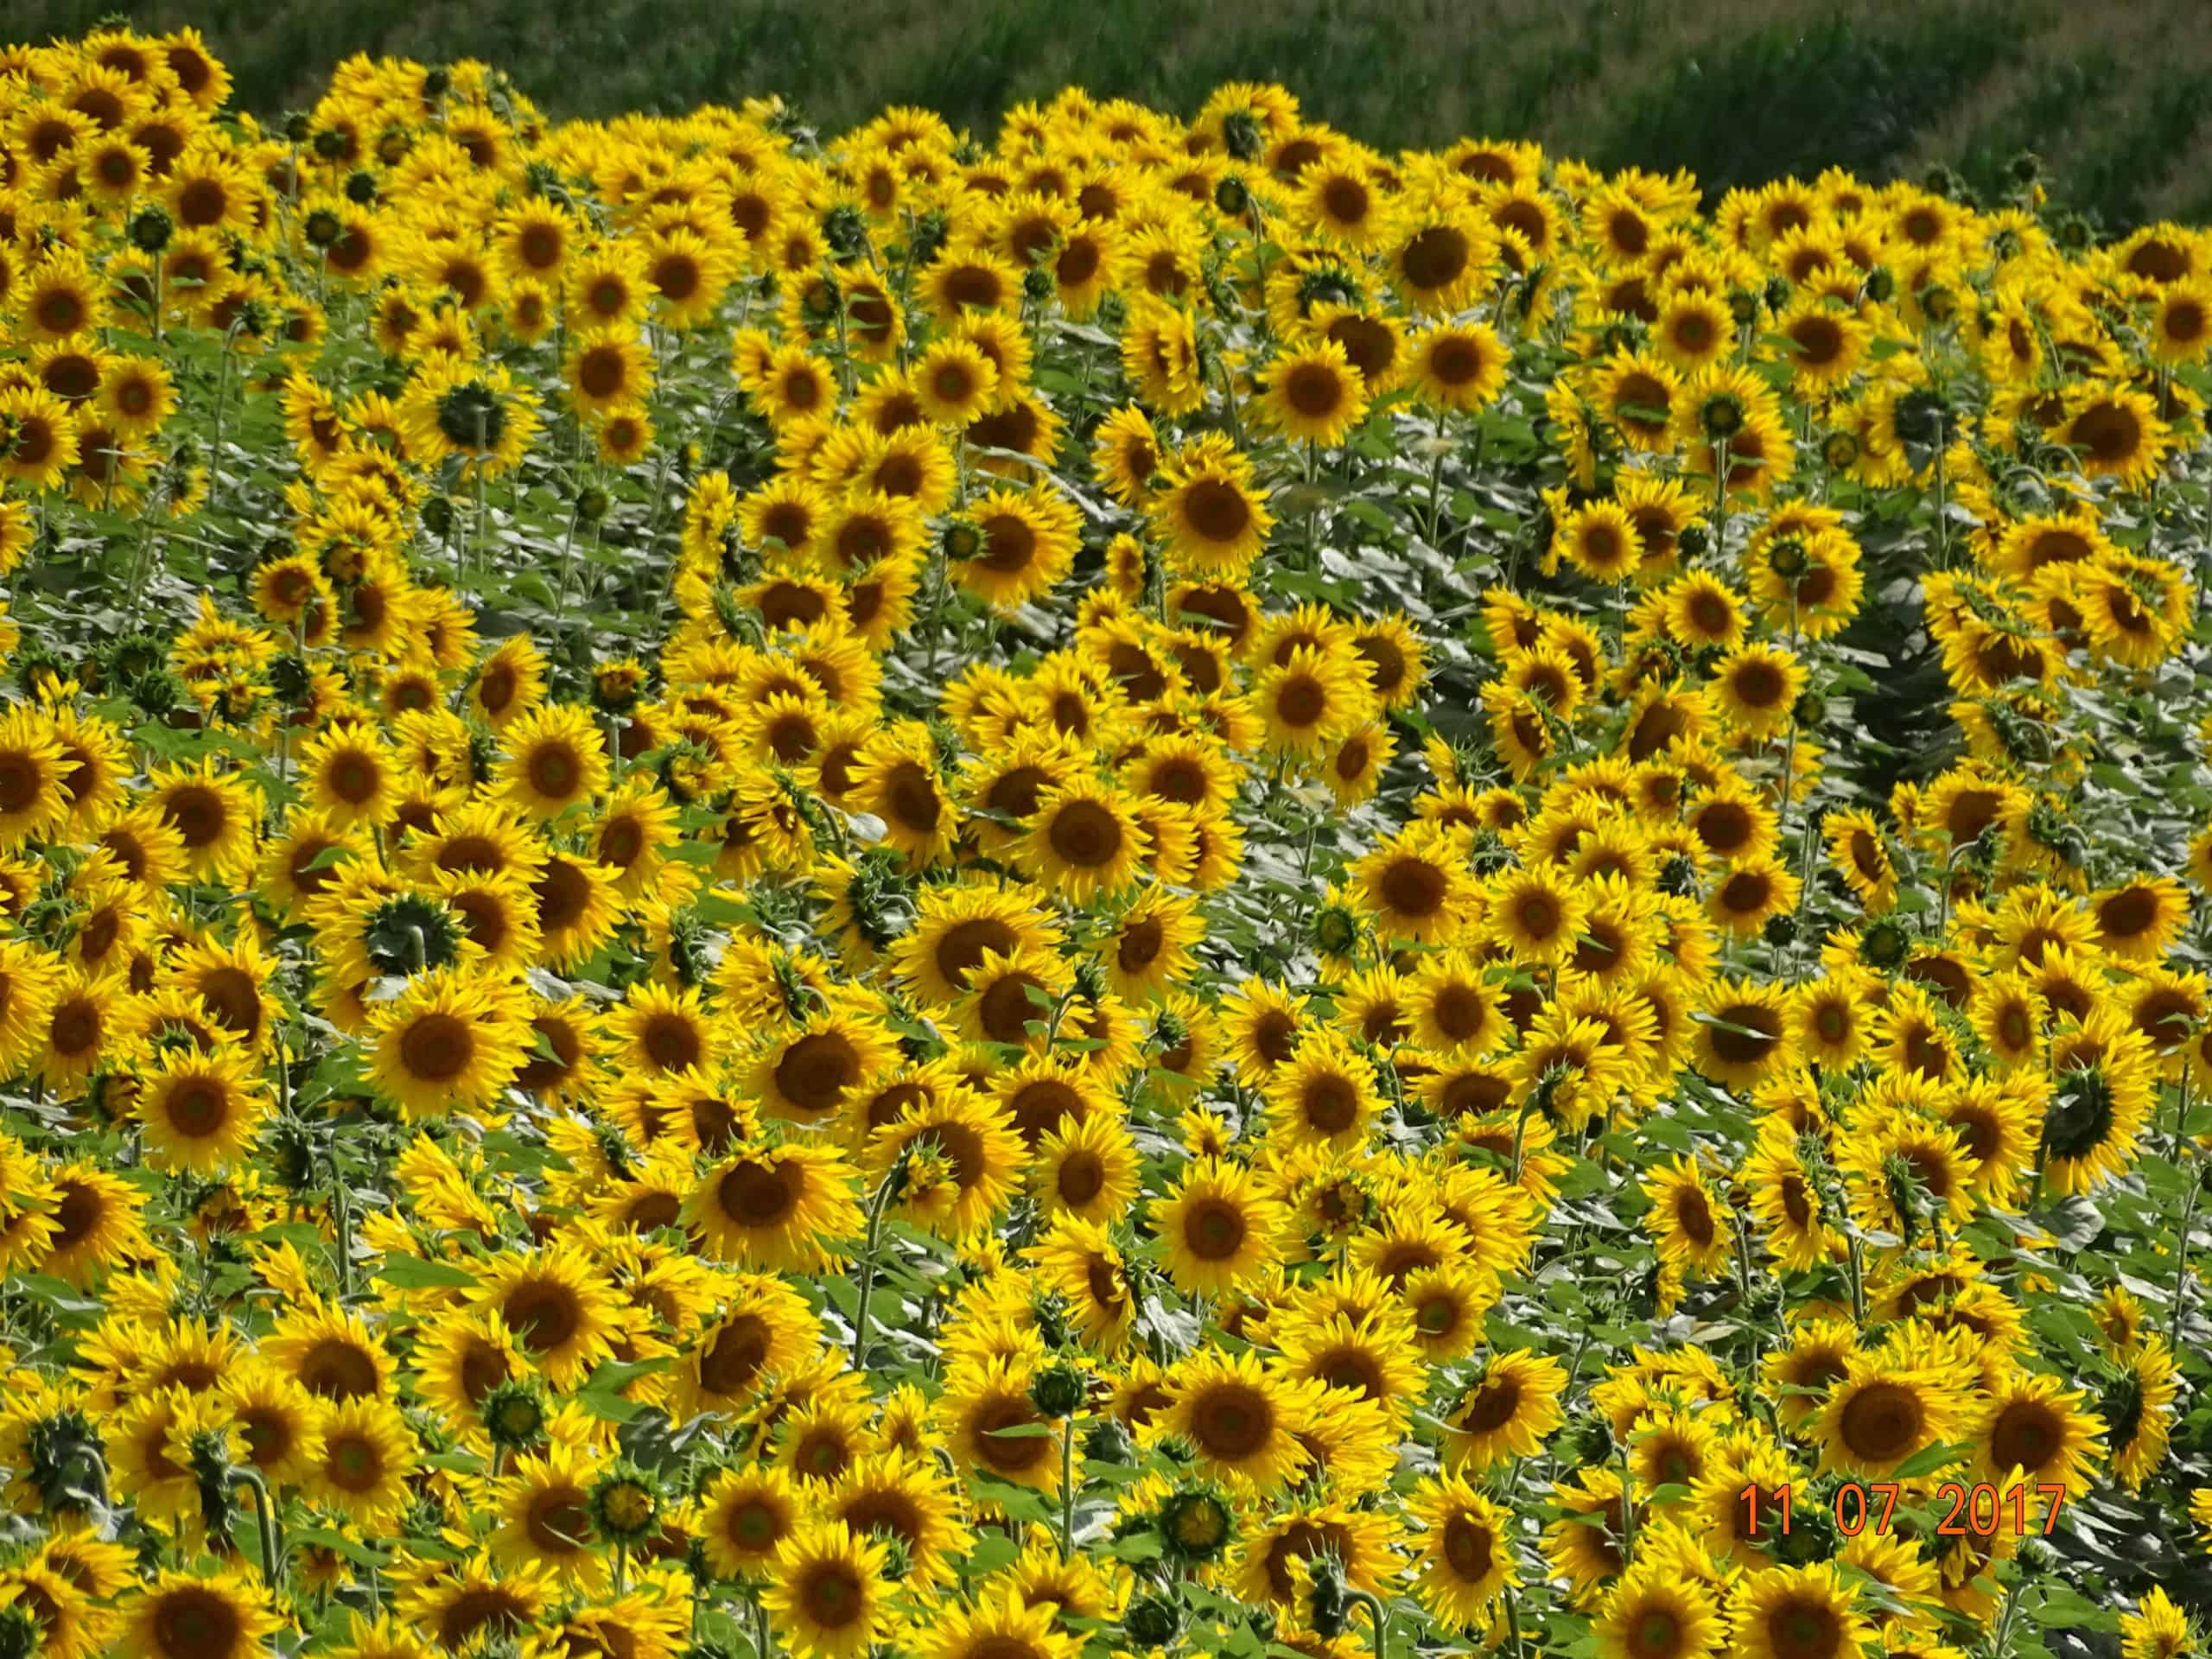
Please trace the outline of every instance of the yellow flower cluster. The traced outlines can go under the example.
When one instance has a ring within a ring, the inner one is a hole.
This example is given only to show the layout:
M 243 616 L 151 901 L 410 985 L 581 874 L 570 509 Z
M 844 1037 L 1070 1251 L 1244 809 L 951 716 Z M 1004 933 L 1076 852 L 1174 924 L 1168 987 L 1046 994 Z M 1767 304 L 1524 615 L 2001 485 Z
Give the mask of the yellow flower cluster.
M 2211 528 L 2212 235 L 2166 224 L 2094 246 L 2032 191 L 1991 207 L 1838 172 L 1706 199 L 1688 176 L 1599 171 L 1514 142 L 1385 156 L 1306 117 L 1280 87 L 1226 86 L 1191 121 L 1071 90 L 978 137 L 907 108 L 830 138 L 776 103 L 560 124 L 486 65 L 348 60 L 305 116 L 260 126 L 198 35 L 113 29 L 0 55 L 0 1659 L 418 1659 L 485 1651 L 539 1659 L 1085 1659 L 1484 1650 L 1644 1659 L 1942 1659 L 2034 1652 L 2029 1625 L 2112 1630 L 2133 1659 L 2194 1650 L 2176 1562 L 2212 1524 L 2197 1273 L 2212 993 L 2191 896 L 2212 887 L 2212 701 L 2195 579 Z

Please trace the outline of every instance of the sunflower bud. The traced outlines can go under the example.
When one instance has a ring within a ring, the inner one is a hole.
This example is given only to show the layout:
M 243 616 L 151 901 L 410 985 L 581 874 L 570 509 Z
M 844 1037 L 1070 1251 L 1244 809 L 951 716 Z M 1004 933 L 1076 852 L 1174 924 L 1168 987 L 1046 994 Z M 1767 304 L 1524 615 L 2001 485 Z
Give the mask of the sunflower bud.
M 592 1488 L 589 1499 L 593 1518 L 603 1535 L 620 1542 L 634 1544 L 658 1530 L 664 1498 L 658 1476 L 627 1459 L 619 1461 L 601 1474 Z
M 1708 441 L 1716 444 L 1728 441 L 1742 430 L 1747 416 L 1741 402 L 1733 393 L 1723 391 L 1707 397 L 1699 407 L 1698 415 L 1700 429 Z
M 1128 1428 L 1116 1418 L 1107 1416 L 1095 1421 L 1085 1432 L 1082 1444 L 1083 1455 L 1088 1460 L 1105 1464 L 1128 1465 L 1136 1456 L 1135 1444 Z
M 26 1602 L 15 1602 L 0 1610 L 0 1659 L 30 1659 L 44 1649 L 44 1629 Z
M 1132 1647 L 1141 1649 L 1165 1647 L 1174 1639 L 1181 1625 L 1180 1608 L 1174 1600 L 1165 1595 L 1146 1595 L 1133 1599 L 1123 1615 L 1123 1628 Z
M 1063 1360 L 1047 1365 L 1038 1373 L 1030 1390 L 1032 1406 L 1042 1415 L 1057 1420 L 1071 1416 L 1081 1408 L 1088 1395 L 1088 1376 L 1079 1367 Z
M 1228 1547 L 1233 1534 L 1233 1512 L 1220 1493 L 1210 1485 L 1179 1486 L 1161 1505 L 1155 1525 L 1168 1556 L 1186 1566 L 1201 1566 L 1217 1559 Z
M 1313 938 L 1316 950 L 1324 956 L 1343 957 L 1351 954 L 1358 941 L 1359 927 L 1357 918 L 1349 907 L 1339 903 L 1324 904 L 1316 912 L 1313 926 Z
M 1250 200 L 1249 191 L 1242 180 L 1232 175 L 1221 180 L 1215 190 L 1214 200 L 1217 208 L 1227 217 L 1241 218 L 1249 208 Z
M 480 1408 L 480 1421 L 496 1446 L 509 1452 L 524 1451 L 542 1441 L 547 1429 L 548 1414 L 543 1395 L 536 1382 L 518 1378 L 495 1386 L 486 1394 Z
M 942 537 L 942 545 L 946 559 L 965 561 L 975 557 L 982 550 L 982 537 L 980 528 L 968 519 L 956 518 L 947 523 Z
M 1325 1554 L 1308 1558 L 1311 1589 L 1311 1624 L 1315 1633 L 1327 1639 L 1343 1634 L 1347 1624 L 1350 1604 L 1349 1587 L 1339 1562 L 1332 1555 Z
M 174 232 L 174 222 L 168 213 L 160 207 L 149 204 L 138 209 L 129 219 L 127 233 L 132 247 L 149 254 L 159 253 L 168 246 Z
M 1910 951 L 1911 940 L 1904 927 L 1893 919 L 1883 918 L 1872 923 L 1860 935 L 1859 954 L 1862 960 L 1879 970 L 1886 971 L 1902 964 Z

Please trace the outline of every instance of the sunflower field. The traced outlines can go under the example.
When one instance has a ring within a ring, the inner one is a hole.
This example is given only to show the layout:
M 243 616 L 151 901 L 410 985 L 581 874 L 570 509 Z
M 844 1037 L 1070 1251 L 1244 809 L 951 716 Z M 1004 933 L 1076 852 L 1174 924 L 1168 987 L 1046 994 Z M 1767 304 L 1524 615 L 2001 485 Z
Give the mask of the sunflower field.
M 2212 1220 L 2212 639 L 2197 601 L 2212 550 L 2212 233 L 2164 222 L 2098 246 L 2021 167 L 2005 200 L 1834 172 L 1725 192 L 1492 140 L 1386 154 L 1313 121 L 1278 86 L 1224 86 L 1191 119 L 1071 90 L 978 135 L 907 106 L 831 136 L 775 102 L 563 124 L 485 64 L 350 60 L 307 114 L 257 123 L 200 35 L 111 29 L 0 56 L 0 1659 L 1385 1659 L 1479 1651 L 1510 1659 L 2181 1659 L 2212 1610 L 2212 1314 L 2198 1260 Z

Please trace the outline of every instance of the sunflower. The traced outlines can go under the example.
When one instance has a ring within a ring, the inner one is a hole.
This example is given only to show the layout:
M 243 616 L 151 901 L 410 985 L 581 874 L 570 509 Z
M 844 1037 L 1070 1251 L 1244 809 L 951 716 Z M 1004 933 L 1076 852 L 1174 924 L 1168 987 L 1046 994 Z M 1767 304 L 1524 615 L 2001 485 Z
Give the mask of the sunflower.
M 1548 1357 L 1526 1351 L 1495 1351 L 1481 1371 L 1464 1385 L 1458 1399 L 1443 1415 L 1445 1465 L 1449 1472 L 1478 1474 L 1505 1459 L 1533 1456 L 1543 1440 L 1566 1421 L 1560 1402 L 1567 1382 L 1565 1368 Z
M 518 1636 L 540 1625 L 556 1588 L 550 1574 L 532 1567 L 499 1575 L 487 1554 L 467 1555 L 414 1584 L 399 1604 L 403 1617 L 415 1628 L 431 1633 L 442 1650 L 455 1654 L 485 1640 Z M 379 1659 L 418 1659 L 418 1656 L 406 1652 Z
M 72 965 L 57 976 L 42 963 L 40 976 L 44 994 L 29 1005 L 37 1011 L 38 1022 L 29 1033 L 25 1057 L 47 1086 L 66 1100 L 78 1098 L 92 1076 L 128 1055 L 130 1043 L 124 1018 L 128 995 L 127 982 L 114 972 L 95 975 Z
M 853 781 L 846 804 L 849 810 L 868 812 L 884 824 L 883 842 L 901 853 L 918 869 L 937 862 L 950 851 L 958 828 L 954 799 L 938 771 L 936 747 L 925 731 L 893 728 L 869 740 L 853 769 Z
M 46 837 L 68 814 L 72 796 L 66 781 L 70 774 L 70 760 L 54 721 L 20 703 L 0 716 L 0 849 L 11 849 Z
M 1131 885 L 1149 849 L 1149 841 L 1119 791 L 1090 781 L 1072 779 L 1067 785 L 1045 789 L 1014 854 L 1026 874 L 1079 904 L 1096 896 L 1111 896 Z
M 2091 383 L 2069 399 L 2068 417 L 2055 435 L 2056 440 L 2074 451 L 2082 473 L 2090 478 L 2113 477 L 2129 490 L 2144 488 L 2158 475 L 2171 441 L 2170 428 L 2158 416 L 2156 404 L 2147 393 L 2121 385 L 2100 385 Z
M 2063 1486 L 2069 1497 L 2084 1497 L 2090 1489 L 2093 1472 L 2104 1458 L 2105 1419 L 2082 1407 L 2087 1394 L 2081 1390 L 2067 1391 L 2061 1378 L 2016 1371 L 1990 1393 L 1980 1421 L 1972 1433 L 1976 1466 L 1985 1478 L 2001 1479 L 2015 1471 L 2039 1486 Z
M 2140 877 L 2117 887 L 2102 890 L 2091 897 L 2088 908 L 2096 924 L 2099 946 L 2113 956 L 2134 962 L 2154 961 L 2165 956 L 2188 921 L 2189 898 L 2181 884 L 2170 877 Z
M 1637 1563 L 1605 1592 L 1593 1628 L 1599 1652 L 1605 1659 L 1697 1659 L 1722 1650 L 1725 1628 L 1719 1603 L 1711 1586 L 1657 1559 Z
M 813 1272 L 835 1258 L 826 1242 L 852 1236 L 857 1230 L 861 1213 L 851 1191 L 855 1179 L 850 1166 L 834 1148 L 791 1143 L 734 1158 L 709 1171 L 683 1206 L 683 1219 L 721 1260 L 783 1271 Z
M 791 1376 L 820 1348 L 821 1332 L 804 1298 L 781 1279 L 767 1274 L 739 1274 L 722 1281 L 721 1306 L 683 1356 L 676 1371 L 671 1403 L 688 1416 L 702 1411 L 736 1412 L 749 1407 L 772 1379 Z
M 1094 1221 L 1116 1220 L 1125 1215 L 1140 1192 L 1138 1153 L 1127 1128 L 1111 1115 L 1099 1113 L 1064 1122 L 1037 1141 L 1029 1174 L 1030 1188 L 1048 1213 Z
M 1831 863 L 1868 911 L 1878 914 L 1889 909 L 1894 901 L 1898 880 L 1886 840 L 1872 814 L 1862 809 L 1851 809 L 1829 814 L 1823 822 L 1822 831 Z
M 854 1659 L 885 1634 L 890 1624 L 887 1546 L 854 1532 L 842 1521 L 806 1523 L 778 1547 L 762 1603 L 775 1627 L 795 1652 L 812 1659 Z
M 1653 1235 L 1661 1260 L 1708 1277 L 1726 1267 L 1733 1243 L 1733 1222 L 1711 1192 L 1694 1161 L 1685 1156 L 1659 1168 L 1643 1185 L 1652 1206 L 1643 1217 L 1643 1225 Z
M 145 1197 L 126 1179 L 88 1162 L 73 1162 L 51 1170 L 48 1177 L 54 1196 L 54 1227 L 37 1271 L 82 1287 L 125 1263 L 153 1255 L 153 1247 L 142 1216 Z
M 1065 1211 L 1053 1217 L 1046 1236 L 1027 1253 L 1041 1281 L 1066 1301 L 1080 1340 L 1097 1352 L 1112 1354 L 1126 1345 L 1136 1312 L 1127 1260 L 1103 1224 Z
M 2101 1401 L 2106 1409 L 2113 1473 L 2128 1491 L 2138 1492 L 2164 1462 L 2170 1442 L 2179 1384 L 2177 1363 L 2163 1338 L 2145 1333 L 2137 1348 L 2120 1361 L 2120 1375 Z
M 1291 441 L 1332 448 L 1340 444 L 1365 416 L 1369 397 L 1364 377 L 1351 364 L 1343 346 L 1324 336 L 1281 355 L 1269 365 L 1259 406 L 1268 422 Z
M 496 1315 L 514 1335 L 531 1361 L 557 1386 L 572 1386 L 607 1355 L 618 1312 L 613 1293 L 588 1258 L 572 1246 L 554 1246 L 526 1251 L 508 1251 L 489 1260 L 481 1270 L 473 1298 L 479 1307 Z
M 1378 931 L 1390 938 L 1423 944 L 1433 942 L 1459 925 L 1478 901 L 1480 892 L 1453 837 L 1434 825 L 1413 825 L 1379 844 L 1352 867 L 1351 876 L 1362 904 L 1374 917 Z
M 131 1659 L 245 1659 L 263 1650 L 269 1637 L 285 1623 L 265 1597 L 241 1576 L 229 1573 L 163 1572 L 152 1584 L 130 1595 L 119 1605 L 116 1650 Z
M 1211 1474 L 1238 1476 L 1264 1492 L 1280 1485 L 1305 1465 L 1308 1454 L 1300 1437 L 1311 1417 L 1321 1409 L 1322 1395 L 1318 1387 L 1267 1372 L 1249 1352 L 1232 1357 L 1206 1350 L 1185 1361 L 1168 1378 L 1166 1404 L 1148 1431 L 1154 1434 L 1180 1434 L 1194 1449 L 1200 1466 Z
M 998 365 L 972 339 L 952 336 L 938 339 L 925 350 L 911 372 L 914 397 L 927 418 L 939 425 L 963 429 L 995 404 L 1001 392 Z
M 1001 1593 L 990 1592 L 974 1608 L 954 1607 L 935 1623 L 918 1650 L 925 1659 L 1071 1659 L 1077 1649 L 1075 1638 L 1059 1627 L 1060 1607 L 1049 1598 L 1027 1599 L 1020 1588 L 1009 1585 Z
M 375 1008 L 371 1022 L 374 1045 L 370 1071 L 373 1082 L 410 1117 L 480 1111 L 493 1103 L 521 1070 L 528 1054 L 525 1021 L 518 1018 L 512 999 L 503 988 L 458 968 L 437 968 L 412 980 L 400 996 Z
M 546 704 L 518 716 L 501 730 L 501 740 L 505 753 L 494 772 L 495 785 L 524 815 L 540 821 L 554 820 L 575 804 L 589 801 L 605 790 L 611 773 L 602 736 L 588 710 L 571 705 Z
M 1484 323 L 1471 322 L 1444 323 L 1414 336 L 1410 372 L 1421 398 L 1439 410 L 1472 411 L 1496 401 L 1506 387 L 1512 354 L 1496 332 Z
M 1258 1274 L 1277 1258 L 1284 1217 L 1281 1205 L 1263 1194 L 1251 1173 L 1240 1165 L 1217 1157 L 1195 1160 L 1156 1205 L 1153 1219 L 1170 1279 L 1187 1294 L 1223 1294 Z
M 701 1520 L 696 1529 L 706 1559 L 717 1576 L 725 1580 L 765 1578 L 779 1548 L 798 1532 L 804 1510 L 799 1488 L 788 1472 L 772 1466 L 751 1465 L 723 1469 L 700 1495 Z
M 711 1070 L 721 1053 L 721 1036 L 714 1021 L 709 1016 L 698 989 L 645 983 L 634 987 L 622 1003 L 609 1014 L 609 1030 L 623 1063 L 651 1074 L 666 1075 Z
M 842 992 L 762 1043 L 750 1062 L 750 1079 L 765 1116 L 800 1123 L 818 1123 L 865 1091 L 897 1058 L 896 1048 L 866 1001 Z
M 270 1107 L 245 1056 L 203 1057 L 188 1050 L 163 1055 L 157 1068 L 142 1077 L 136 1105 L 149 1144 L 164 1164 L 207 1175 L 223 1169 L 244 1157 Z
M 1344 1153 L 1363 1142 L 1382 1105 L 1380 1082 L 1374 1065 L 1332 1031 L 1319 1028 L 1300 1039 L 1288 1061 L 1271 1073 L 1264 1090 L 1272 1134 L 1289 1147 L 1323 1147 Z
M 332 823 L 341 828 L 387 823 L 397 810 L 399 779 L 394 755 L 371 727 L 334 724 L 309 741 L 300 752 L 298 765 L 310 802 Z
M 1151 496 L 1150 518 L 1172 565 L 1179 575 L 1204 579 L 1240 579 L 1258 556 L 1274 523 L 1266 505 L 1267 494 L 1253 483 L 1249 465 L 1233 452 L 1200 440 L 1167 461 L 1160 469 L 1166 486 Z
M 944 885 L 925 889 L 918 898 L 915 925 L 893 946 L 893 958 L 901 978 L 932 1007 L 948 1007 L 967 990 L 988 954 L 1010 957 L 1027 950 L 1054 950 L 1059 941 L 1058 927 L 1023 889 L 963 885 Z
M 1692 1064 L 1708 1078 L 1732 1088 L 1748 1089 L 1777 1072 L 1794 1058 L 1795 1046 L 1789 1034 L 1785 992 L 1778 986 L 1745 980 L 1715 981 L 1694 1023 Z
M 1055 493 L 1039 487 L 1025 493 L 998 489 L 969 505 L 967 514 L 980 538 L 975 553 L 949 564 L 952 578 L 997 611 L 1011 611 L 1045 594 L 1069 571 L 1079 543 L 1077 509 Z
M 1046 1425 L 1031 1401 L 1031 1362 L 1027 1357 L 989 1357 L 963 1360 L 949 1369 L 937 1412 L 955 1460 L 970 1471 L 1054 1496 L 1059 1491 L 1059 1459 L 1052 1441 L 1033 1431 Z
M 606 1564 L 595 1550 L 589 1494 L 595 1471 L 588 1452 L 556 1440 L 542 1452 L 522 1454 L 493 1490 L 491 1502 L 499 1524 L 488 1541 L 493 1560 L 510 1567 L 533 1566 L 549 1569 L 587 1592 L 598 1590 L 605 1582 Z
M 416 1437 L 397 1406 L 380 1398 L 367 1396 L 329 1403 L 322 1411 L 318 1426 L 321 1438 L 321 1454 L 308 1479 L 308 1491 L 356 1523 L 371 1529 L 395 1524 L 407 1500 L 407 1483 L 420 1463 Z
M 32 493 L 55 489 L 80 458 L 78 419 L 68 404 L 41 387 L 15 385 L 0 388 L 0 481 L 13 480 L 24 485 Z
M 1965 1423 L 1965 1402 L 1951 1382 L 1936 1372 L 1904 1367 L 1887 1355 L 1851 1351 L 1826 1360 L 1842 1366 L 1807 1427 L 1821 1446 L 1821 1468 L 1881 1479 L 1931 1446 L 1948 1443 Z M 1801 1368 L 1793 1375 L 1808 1377 L 1812 1375 Z

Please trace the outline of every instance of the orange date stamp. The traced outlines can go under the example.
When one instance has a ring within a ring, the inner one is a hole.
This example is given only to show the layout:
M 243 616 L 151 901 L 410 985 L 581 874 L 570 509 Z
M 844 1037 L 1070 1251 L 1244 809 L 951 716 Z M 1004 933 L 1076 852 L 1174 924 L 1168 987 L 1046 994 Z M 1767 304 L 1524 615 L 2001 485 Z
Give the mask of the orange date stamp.
M 2015 1536 L 2054 1533 L 2068 1490 L 2063 1484 L 2018 1483 L 2002 1490 L 1989 1483 L 1947 1481 L 1936 1487 L 1934 1495 L 1939 1515 L 1933 1529 L 1937 1536 L 1992 1537 L 2007 1530 Z M 1827 1510 L 1838 1530 L 1847 1538 L 1870 1529 L 1878 1535 L 1893 1531 L 1902 1486 L 1897 1483 L 1848 1481 L 1836 1488 Z M 1747 1535 L 1759 1535 L 1770 1525 L 1784 1536 L 1790 1532 L 1796 1504 L 1791 1487 L 1766 1488 L 1752 1483 L 1738 1494 Z

